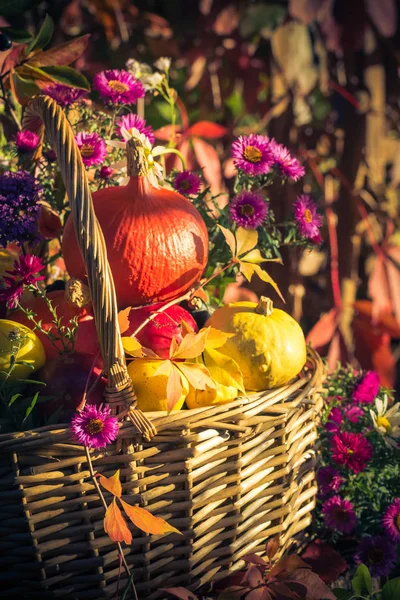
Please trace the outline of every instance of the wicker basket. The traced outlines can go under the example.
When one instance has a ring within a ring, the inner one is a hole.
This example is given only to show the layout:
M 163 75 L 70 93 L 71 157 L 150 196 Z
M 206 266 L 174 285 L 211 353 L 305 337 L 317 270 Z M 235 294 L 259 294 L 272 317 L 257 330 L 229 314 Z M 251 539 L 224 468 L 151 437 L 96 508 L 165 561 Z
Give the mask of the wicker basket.
M 324 373 L 320 357 L 310 350 L 303 376 L 285 387 L 238 399 L 230 404 L 174 413 L 142 413 L 135 409 L 135 397 L 127 374 L 118 326 L 114 288 L 107 262 L 103 238 L 94 213 L 85 171 L 74 143 L 71 129 L 61 109 L 50 98 L 36 97 L 26 111 L 25 121 L 32 131 L 44 122 L 49 140 L 57 152 L 70 201 L 77 234 L 86 263 L 100 343 L 108 379 L 106 399 L 117 413 L 124 411 L 129 418 L 122 426 L 116 444 L 108 446 L 105 452 L 92 452 L 92 460 L 96 471 L 109 476 L 120 468 L 125 499 L 161 516 L 181 531 L 183 535 L 149 536 L 132 527 L 134 542 L 123 550 L 141 600 L 166 597 L 160 588 L 181 585 L 195 589 L 242 566 L 241 556 L 249 552 L 262 552 L 269 537 L 280 533 L 283 551 L 293 544 L 309 524 L 315 501 L 315 421 L 321 406 L 320 391 Z M 74 443 L 65 425 L 43 427 L 32 431 L 0 435 L 0 586 L 10 598 L 64 598 L 75 600 L 113 598 L 126 582 L 116 546 L 103 531 L 104 509 L 92 481 L 84 449 Z

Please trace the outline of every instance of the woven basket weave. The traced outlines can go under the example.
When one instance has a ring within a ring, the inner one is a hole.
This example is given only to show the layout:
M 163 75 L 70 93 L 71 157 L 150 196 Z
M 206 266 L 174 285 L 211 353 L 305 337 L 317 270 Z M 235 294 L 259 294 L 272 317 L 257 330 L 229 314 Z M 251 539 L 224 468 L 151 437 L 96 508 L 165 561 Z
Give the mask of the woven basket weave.
M 44 122 L 48 138 L 57 153 L 69 198 L 77 234 L 86 264 L 100 344 L 108 378 L 106 398 L 116 413 L 125 412 L 130 418 L 122 424 L 117 442 L 102 452 L 92 452 L 92 460 L 96 471 L 109 477 L 120 468 L 124 500 L 144 507 L 180 530 L 183 535 L 149 536 L 132 526 L 133 542 L 124 551 L 140 600 L 166 597 L 160 588 L 181 585 L 195 589 L 242 566 L 241 556 L 250 552 L 263 552 L 267 539 L 274 535 L 281 534 L 281 552 L 293 544 L 309 524 L 315 501 L 315 422 L 321 407 L 320 391 L 324 373 L 320 357 L 310 350 L 307 365 L 299 379 L 281 388 L 240 398 L 230 404 L 174 413 L 142 413 L 135 409 L 135 398 L 127 373 L 118 326 L 114 287 L 107 261 L 103 237 L 95 216 L 85 170 L 73 139 L 73 133 L 61 109 L 50 98 L 36 97 L 26 111 L 25 124 L 34 131 Z M 126 582 L 126 573 L 120 569 L 118 550 L 103 529 L 104 508 L 92 482 L 84 449 L 72 440 L 66 425 L 44 427 L 31 431 L 0 435 L 0 589 L 7 590 L 7 598 L 64 598 L 74 600 L 113 598 Z

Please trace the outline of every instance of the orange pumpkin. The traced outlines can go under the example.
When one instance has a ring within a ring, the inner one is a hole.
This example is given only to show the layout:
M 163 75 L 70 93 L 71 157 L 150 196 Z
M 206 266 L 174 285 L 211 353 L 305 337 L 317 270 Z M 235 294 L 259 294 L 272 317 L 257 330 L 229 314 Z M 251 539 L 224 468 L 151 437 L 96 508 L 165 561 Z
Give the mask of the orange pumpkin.
M 102 189 L 93 194 L 94 209 L 104 235 L 108 259 L 114 280 L 119 308 L 168 300 L 183 294 L 200 279 L 208 260 L 208 236 L 205 224 L 200 214 L 190 201 L 175 191 L 153 187 L 148 178 L 148 168 L 143 148 L 128 144 L 128 174 L 130 178 L 127 185 Z M 62 248 L 65 263 L 70 276 L 82 279 L 85 275 L 85 269 L 75 235 L 72 219 L 70 217 L 65 225 Z
M 99 345 L 91 303 L 81 307 L 74 305 L 63 290 L 56 290 L 58 291 L 48 292 L 47 297 L 51 300 L 53 307 L 57 309 L 57 314 L 61 319 L 62 325 L 67 326 L 72 318 L 78 317 L 78 328 L 76 333 L 74 350 L 77 352 L 87 354 L 96 354 L 99 350 Z M 51 314 L 45 301 L 38 297 L 30 297 L 29 303 L 26 307 L 37 315 L 35 321 L 42 321 L 42 328 L 46 331 L 51 331 L 56 335 L 55 325 L 53 323 Z M 61 342 L 55 341 L 56 347 L 51 343 L 46 335 L 36 330 L 34 330 L 44 346 L 47 361 L 59 355 L 63 348 Z M 26 325 L 28 328 L 33 329 L 34 325 L 25 315 L 22 311 L 18 310 L 9 315 L 13 321 Z

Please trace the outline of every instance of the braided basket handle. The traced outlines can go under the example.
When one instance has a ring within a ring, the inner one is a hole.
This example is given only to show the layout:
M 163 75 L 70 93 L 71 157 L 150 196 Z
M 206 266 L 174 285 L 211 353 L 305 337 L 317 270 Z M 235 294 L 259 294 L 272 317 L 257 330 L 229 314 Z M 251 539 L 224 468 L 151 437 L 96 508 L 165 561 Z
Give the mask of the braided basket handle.
M 69 200 L 76 236 L 83 258 L 86 269 L 101 352 L 108 381 L 105 396 L 106 401 L 110 404 L 114 414 L 128 409 L 128 415 L 137 429 L 146 439 L 150 439 L 156 432 L 154 427 L 144 414 L 136 406 L 136 399 L 126 366 L 125 356 L 118 324 L 118 314 L 115 290 L 112 274 L 107 259 L 107 253 L 103 234 L 94 211 L 93 202 L 86 171 L 69 122 L 60 106 L 48 96 L 37 96 L 31 100 L 26 109 L 23 122 L 23 127 L 32 131 L 42 131 L 44 127 L 48 141 L 57 154 L 60 169 Z

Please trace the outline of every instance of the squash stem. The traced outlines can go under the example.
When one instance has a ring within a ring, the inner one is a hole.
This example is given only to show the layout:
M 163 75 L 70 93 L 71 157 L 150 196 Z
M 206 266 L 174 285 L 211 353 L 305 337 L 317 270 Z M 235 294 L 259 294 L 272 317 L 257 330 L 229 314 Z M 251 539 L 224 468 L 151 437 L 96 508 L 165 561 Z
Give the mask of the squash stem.
M 269 298 L 262 296 L 261 297 L 259 303 L 255 309 L 255 313 L 261 314 L 265 316 L 269 316 L 272 314 L 273 310 L 273 301 Z
M 148 175 L 148 165 L 146 155 L 146 149 L 142 145 L 140 141 L 132 138 L 128 140 L 126 149 L 127 155 L 127 173 L 129 177 L 143 177 Z

